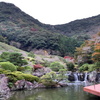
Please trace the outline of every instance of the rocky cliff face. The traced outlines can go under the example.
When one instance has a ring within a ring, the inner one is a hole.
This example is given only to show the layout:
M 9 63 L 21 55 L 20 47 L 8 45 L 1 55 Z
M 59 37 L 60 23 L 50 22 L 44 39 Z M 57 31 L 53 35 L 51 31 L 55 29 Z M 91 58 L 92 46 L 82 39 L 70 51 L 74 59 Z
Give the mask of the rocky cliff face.
M 10 94 L 10 90 L 8 86 L 8 81 L 7 77 L 3 74 L 0 74 L 0 99 L 5 99 L 9 98 Z

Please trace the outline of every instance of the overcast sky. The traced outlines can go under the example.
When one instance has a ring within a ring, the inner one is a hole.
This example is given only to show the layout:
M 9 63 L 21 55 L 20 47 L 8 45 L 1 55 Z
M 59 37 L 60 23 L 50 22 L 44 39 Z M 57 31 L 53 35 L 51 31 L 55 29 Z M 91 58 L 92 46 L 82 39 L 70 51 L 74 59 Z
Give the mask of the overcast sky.
M 58 24 L 62 24 L 67 23 L 71 21 L 73 21 L 77 19 L 87 18 L 90 17 L 100 14 L 100 0 L 0 0 L 0 2 L 4 1 L 5 2 L 9 2 L 14 4 L 18 7 L 23 11 L 30 15 L 36 19 L 37 19 L 41 22 L 47 24 L 51 24 L 53 25 Z

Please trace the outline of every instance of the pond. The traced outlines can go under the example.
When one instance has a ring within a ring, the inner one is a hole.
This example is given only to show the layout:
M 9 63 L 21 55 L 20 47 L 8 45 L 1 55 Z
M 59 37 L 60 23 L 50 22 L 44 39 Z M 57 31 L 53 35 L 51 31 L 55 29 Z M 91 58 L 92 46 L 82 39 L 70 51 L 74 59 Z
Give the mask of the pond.
M 84 85 L 82 84 L 70 83 L 68 87 L 60 88 L 44 89 L 35 89 L 31 91 L 30 90 L 24 91 L 26 90 L 22 91 L 14 91 L 12 97 L 7 100 L 100 100 L 100 97 L 92 95 L 92 94 L 87 93 L 83 91 L 83 87 Z

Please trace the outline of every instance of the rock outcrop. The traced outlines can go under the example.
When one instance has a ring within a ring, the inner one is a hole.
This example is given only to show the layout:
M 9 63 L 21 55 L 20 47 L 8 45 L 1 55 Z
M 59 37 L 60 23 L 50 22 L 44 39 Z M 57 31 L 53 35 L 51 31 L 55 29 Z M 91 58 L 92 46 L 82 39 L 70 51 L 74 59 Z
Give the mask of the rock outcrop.
M 27 81 L 26 82 L 24 78 L 23 80 L 18 80 L 11 89 L 12 90 L 25 90 L 23 89 L 31 90 L 33 88 L 33 84 L 31 82 Z
M 8 81 L 7 77 L 3 74 L 0 74 L 0 100 L 3 99 L 3 100 L 9 98 L 10 96 L 10 90 L 8 86 Z
M 35 76 L 36 76 L 40 77 L 46 74 L 47 73 L 51 72 L 51 69 L 49 68 L 44 67 L 40 68 L 34 71 L 33 74 Z

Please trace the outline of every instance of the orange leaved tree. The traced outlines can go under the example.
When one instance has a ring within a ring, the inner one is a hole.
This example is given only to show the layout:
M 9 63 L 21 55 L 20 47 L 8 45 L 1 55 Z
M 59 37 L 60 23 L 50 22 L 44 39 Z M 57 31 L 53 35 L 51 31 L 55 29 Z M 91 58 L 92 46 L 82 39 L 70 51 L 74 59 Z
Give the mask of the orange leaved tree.
M 100 69 L 100 43 L 97 43 L 94 48 L 94 53 L 92 55 L 92 60 L 96 63 L 96 67 Z

